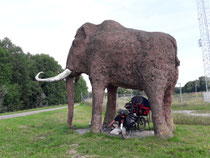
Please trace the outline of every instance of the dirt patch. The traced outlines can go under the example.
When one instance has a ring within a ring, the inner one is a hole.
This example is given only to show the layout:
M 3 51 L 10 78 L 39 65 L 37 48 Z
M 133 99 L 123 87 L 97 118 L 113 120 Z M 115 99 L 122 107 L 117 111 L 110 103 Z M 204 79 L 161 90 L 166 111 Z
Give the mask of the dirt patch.
M 66 154 L 69 156 L 71 156 L 72 158 L 75 157 L 73 158 L 79 157 L 79 155 L 76 150 L 76 149 L 78 146 L 78 144 L 71 144 L 70 146 L 70 150 L 68 150 Z
M 131 137 L 135 138 L 134 137 L 140 138 L 147 137 L 154 136 L 154 131 L 143 131 L 139 132 L 141 131 L 136 131 L 131 133 Z
M 82 135 L 90 131 L 90 128 L 86 128 L 88 129 L 76 129 L 75 131 L 80 135 Z
M 149 130 L 141 131 L 135 130 L 137 131 L 132 131 L 129 138 L 140 138 L 154 136 L 154 132 L 153 130 Z M 80 135 L 82 135 L 88 132 L 90 132 L 90 128 L 86 128 L 88 129 L 76 129 L 75 131 Z M 122 135 L 116 135 L 110 134 L 110 131 L 102 131 L 102 133 L 106 134 L 106 135 L 118 137 Z
M 142 138 L 147 137 L 154 136 L 154 131 L 150 130 L 141 131 L 137 130 L 136 131 L 132 131 L 129 136 L 128 138 Z M 106 135 L 117 137 L 121 137 L 121 134 L 118 135 L 110 134 L 110 131 L 103 131 L 103 133 L 108 134 Z
M 99 156 L 95 155 L 80 155 L 77 151 L 78 144 L 71 144 L 70 146 L 70 150 L 68 150 L 66 154 L 72 158 L 95 158 Z
M 28 127 L 24 125 L 20 125 L 19 128 L 22 129 L 27 129 Z
M 75 149 L 71 149 L 66 153 L 69 155 L 76 155 L 77 151 Z

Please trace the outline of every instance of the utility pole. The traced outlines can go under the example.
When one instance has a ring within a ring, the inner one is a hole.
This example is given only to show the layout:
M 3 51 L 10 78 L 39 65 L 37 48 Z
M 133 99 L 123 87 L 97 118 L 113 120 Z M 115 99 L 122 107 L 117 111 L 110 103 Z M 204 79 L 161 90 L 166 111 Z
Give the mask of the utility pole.
M 182 105 L 183 103 L 182 90 L 181 84 L 182 83 L 177 83 L 179 84 L 180 94 L 180 101 Z
M 196 100 L 198 100 L 197 93 L 197 83 L 195 83 L 195 88 Z

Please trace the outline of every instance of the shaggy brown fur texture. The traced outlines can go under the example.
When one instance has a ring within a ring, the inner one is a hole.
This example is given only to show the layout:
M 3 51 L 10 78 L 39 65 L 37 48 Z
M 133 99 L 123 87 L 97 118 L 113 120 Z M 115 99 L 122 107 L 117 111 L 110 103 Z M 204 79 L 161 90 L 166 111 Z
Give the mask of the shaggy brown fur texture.
M 117 22 L 108 20 L 98 25 L 87 23 L 81 26 L 78 30 L 69 53 L 66 67 L 73 71 L 72 76 L 77 76 L 83 73 L 88 74 L 92 85 L 93 97 L 91 128 L 93 132 L 100 132 L 102 123 L 102 107 L 105 87 L 108 89 L 108 99 L 106 115 L 103 122 L 108 123 L 114 118 L 116 106 L 116 97 L 117 87 L 121 87 L 142 90 L 144 90 L 151 106 L 155 134 L 162 138 L 167 138 L 173 136 L 173 131 L 175 128 L 171 114 L 171 99 L 174 88 L 178 78 L 178 71 L 179 61 L 177 57 L 177 51 L 176 40 L 168 34 L 157 32 L 148 32 L 126 28 Z M 69 102 L 73 99 L 74 98 L 70 97 Z

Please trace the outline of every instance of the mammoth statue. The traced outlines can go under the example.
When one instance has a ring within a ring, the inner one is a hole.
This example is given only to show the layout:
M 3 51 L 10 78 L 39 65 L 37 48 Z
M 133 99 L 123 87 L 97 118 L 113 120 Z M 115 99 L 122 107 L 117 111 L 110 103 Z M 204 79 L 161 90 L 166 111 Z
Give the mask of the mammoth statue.
M 65 71 L 55 77 L 45 78 L 46 79 L 38 78 L 41 72 L 36 75 L 36 81 L 51 82 L 62 80 L 66 78 L 68 101 L 68 116 L 67 125 L 72 126 L 74 103 L 73 82 L 75 78 L 79 78 L 82 73 L 88 74 L 92 87 L 93 99 L 91 125 L 91 130 L 96 133 L 100 132 L 102 124 L 102 107 L 105 88 L 108 90 L 108 98 L 104 123 L 109 123 L 114 117 L 116 109 L 116 98 L 117 88 L 121 87 L 140 90 L 145 92 L 148 98 L 151 108 L 155 134 L 161 138 L 165 138 L 172 137 L 175 126 L 172 119 L 171 108 L 172 94 L 178 78 L 178 71 L 179 61 L 177 57 L 177 49 L 176 40 L 168 34 L 157 32 L 148 32 L 127 28 L 116 22 L 111 20 L 107 20 L 98 25 L 90 23 L 86 23 L 78 29 L 69 52 Z

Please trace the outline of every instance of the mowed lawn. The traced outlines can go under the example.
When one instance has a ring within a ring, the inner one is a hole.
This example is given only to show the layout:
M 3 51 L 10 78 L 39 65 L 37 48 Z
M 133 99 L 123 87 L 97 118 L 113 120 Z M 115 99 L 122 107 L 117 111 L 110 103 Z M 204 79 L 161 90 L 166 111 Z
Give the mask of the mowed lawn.
M 144 138 L 123 139 L 119 137 L 113 137 L 102 134 L 94 134 L 90 132 L 83 135 L 81 135 L 66 126 L 67 109 L 62 109 L 60 110 L 53 111 L 27 116 L 3 120 L 0 120 L 0 158 L 22 158 L 26 157 L 43 158 L 59 157 L 57 158 L 70 157 L 78 158 L 95 157 L 124 157 L 128 158 L 149 157 L 155 157 L 160 158 L 169 157 L 178 158 L 182 157 L 187 158 L 202 157 L 210 157 L 210 126 L 201 124 L 197 125 L 185 125 L 182 120 L 182 125 L 177 125 L 174 138 L 166 140 L 160 139 L 155 136 Z M 83 104 L 75 107 L 74 125 L 78 128 L 88 128 L 91 116 L 91 107 Z

